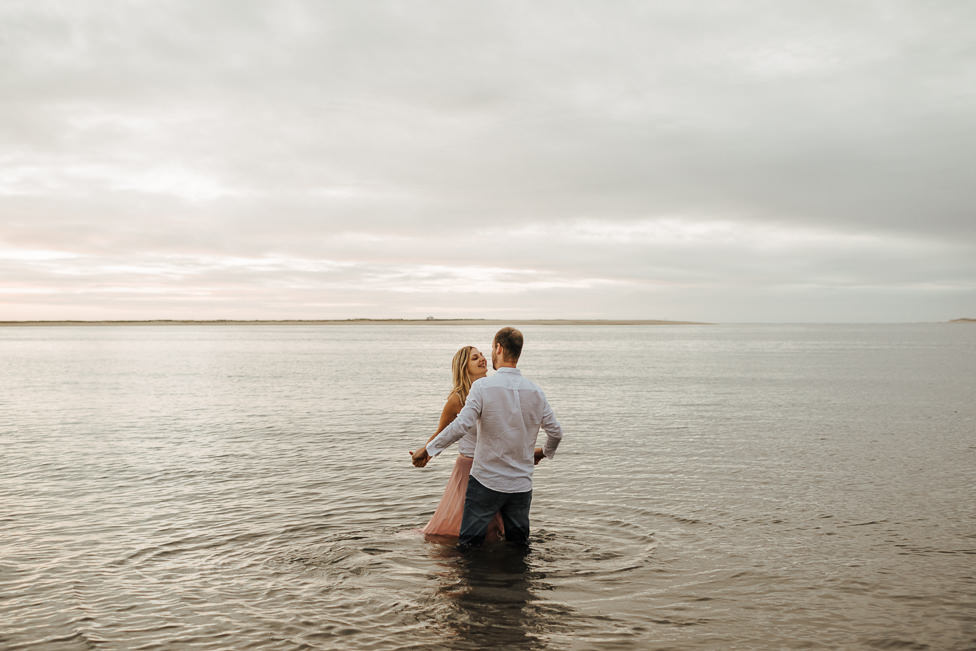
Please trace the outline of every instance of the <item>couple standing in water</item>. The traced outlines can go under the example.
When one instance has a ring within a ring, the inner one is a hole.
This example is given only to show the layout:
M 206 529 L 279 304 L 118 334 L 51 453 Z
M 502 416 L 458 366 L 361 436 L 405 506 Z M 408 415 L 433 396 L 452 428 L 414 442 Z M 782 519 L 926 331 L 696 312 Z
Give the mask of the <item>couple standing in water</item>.
M 497 332 L 492 343 L 491 358 L 496 374 L 487 378 L 487 360 L 475 347 L 465 346 L 455 354 L 452 364 L 454 386 L 441 415 L 438 430 L 423 447 L 411 454 L 413 465 L 421 468 L 451 444 L 459 440 L 459 455 L 439 506 L 423 532 L 428 535 L 457 536 L 459 549 L 478 546 L 488 538 L 524 544 L 528 541 L 533 469 L 544 458 L 552 458 L 562 437 L 562 431 L 544 394 L 534 383 L 523 377 L 517 367 L 523 344 L 522 332 L 507 326 Z M 535 447 L 540 427 L 547 436 L 544 447 Z

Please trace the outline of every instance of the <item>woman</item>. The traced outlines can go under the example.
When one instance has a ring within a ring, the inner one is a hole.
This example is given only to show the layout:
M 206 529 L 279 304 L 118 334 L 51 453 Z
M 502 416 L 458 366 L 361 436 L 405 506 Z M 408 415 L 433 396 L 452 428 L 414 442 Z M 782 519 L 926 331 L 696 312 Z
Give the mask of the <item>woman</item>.
M 438 507 L 423 531 L 425 535 L 457 537 L 459 535 L 468 481 L 473 460 L 476 439 L 476 435 L 468 434 L 458 441 L 459 454 Z M 428 439 L 428 443 L 454 420 L 464 405 L 473 381 L 487 376 L 487 361 L 478 349 L 472 346 L 463 346 L 454 356 L 452 362 L 453 388 L 442 411 L 437 431 Z M 486 540 L 500 540 L 503 536 L 503 527 L 500 514 L 496 514 L 494 521 L 489 526 Z

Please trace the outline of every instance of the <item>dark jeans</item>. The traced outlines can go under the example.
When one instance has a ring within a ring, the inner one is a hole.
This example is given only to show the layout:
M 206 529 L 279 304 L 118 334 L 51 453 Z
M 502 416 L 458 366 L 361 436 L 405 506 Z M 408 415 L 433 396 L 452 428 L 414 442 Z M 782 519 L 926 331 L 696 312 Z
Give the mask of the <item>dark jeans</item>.
M 486 487 L 470 475 L 468 483 L 458 545 L 461 550 L 480 545 L 484 542 L 487 528 L 497 512 L 501 513 L 507 541 L 522 544 L 527 544 L 529 533 L 529 514 L 532 496 L 532 491 L 516 493 L 507 493 L 496 491 Z

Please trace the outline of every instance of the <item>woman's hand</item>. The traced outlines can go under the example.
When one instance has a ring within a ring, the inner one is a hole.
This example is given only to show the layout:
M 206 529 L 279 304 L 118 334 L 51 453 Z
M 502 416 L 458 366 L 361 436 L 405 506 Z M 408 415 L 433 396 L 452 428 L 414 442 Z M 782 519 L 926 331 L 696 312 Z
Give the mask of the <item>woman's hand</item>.
M 537 466 L 544 457 L 544 452 L 542 447 L 536 447 L 534 451 L 534 464 Z

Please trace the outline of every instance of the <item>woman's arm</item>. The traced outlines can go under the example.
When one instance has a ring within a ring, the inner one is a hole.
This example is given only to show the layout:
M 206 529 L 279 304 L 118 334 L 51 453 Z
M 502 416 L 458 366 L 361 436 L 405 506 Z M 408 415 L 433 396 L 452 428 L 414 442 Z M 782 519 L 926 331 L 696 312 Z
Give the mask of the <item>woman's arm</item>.
M 424 467 L 432 457 L 437 455 L 453 443 L 459 440 L 466 434 L 471 434 L 477 432 L 477 426 L 482 410 L 482 403 L 479 383 L 474 383 L 464 406 L 454 416 L 445 404 L 446 418 L 441 418 L 447 425 L 421 449 L 411 453 L 413 466 Z M 450 409 L 456 409 L 460 402 L 460 398 Z
M 427 443 L 429 443 L 446 427 L 456 418 L 462 407 L 460 399 L 457 393 L 452 393 L 449 397 L 442 411 L 437 429 L 433 435 L 428 439 Z

